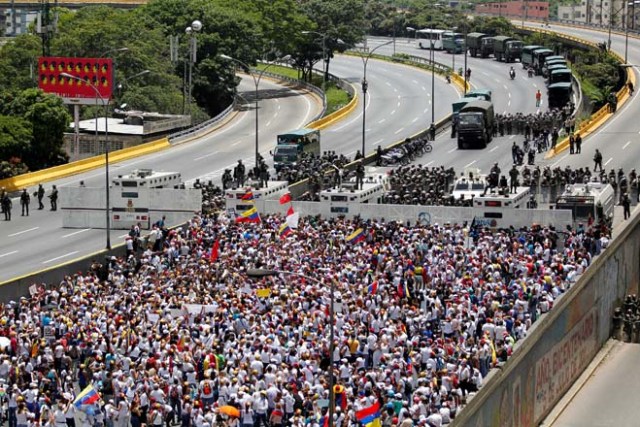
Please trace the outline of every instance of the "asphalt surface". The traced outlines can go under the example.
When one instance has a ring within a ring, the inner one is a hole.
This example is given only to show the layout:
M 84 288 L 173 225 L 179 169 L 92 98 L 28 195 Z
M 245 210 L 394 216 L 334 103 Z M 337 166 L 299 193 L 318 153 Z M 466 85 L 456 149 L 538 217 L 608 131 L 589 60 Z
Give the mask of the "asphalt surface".
M 637 402 L 640 391 L 640 370 L 636 367 L 640 366 L 640 344 L 617 343 L 611 351 L 560 415 L 551 426 L 558 427 L 633 427 L 640 425 L 640 406 Z
M 19 203 L 16 199 L 11 222 L 0 221 L 0 282 L 80 257 L 105 248 L 106 234 L 104 230 L 80 229 L 63 229 L 61 212 L 39 211 L 32 209 L 30 217 L 21 217 Z M 371 59 L 366 74 L 370 84 L 367 99 L 367 152 L 379 145 L 387 145 L 412 135 L 429 126 L 431 113 L 430 92 L 412 83 L 425 79 L 425 73 L 418 69 Z M 255 138 L 255 111 L 252 106 L 241 112 L 222 128 L 201 139 L 146 156 L 111 165 L 111 175 L 125 174 L 139 168 L 181 172 L 184 180 L 189 183 L 198 178 L 219 182 L 223 169 L 234 166 L 239 158 L 250 168 L 254 162 Z M 321 108 L 317 99 L 300 92 L 282 87 L 264 78 L 260 87 L 259 130 L 260 152 L 269 161 L 269 152 L 275 144 L 277 134 L 301 127 L 312 119 Z M 348 118 L 323 131 L 322 149 L 352 155 L 362 146 L 362 99 L 356 109 Z M 358 84 L 362 78 L 362 63 L 360 58 L 338 56 L 331 63 L 330 72 Z M 104 169 L 99 169 L 45 184 L 47 194 L 53 183 L 59 187 L 77 185 L 82 179 L 87 187 L 104 188 Z M 442 79 L 437 79 L 435 95 L 438 99 L 445 99 L 449 106 L 460 94 Z M 238 91 L 250 100 L 253 96 L 253 86 L 244 81 Z M 116 230 L 111 233 L 112 244 L 122 243 L 127 230 Z M 446 117 L 448 110 L 437 110 L 436 120 Z M 32 208 L 38 203 L 32 200 Z

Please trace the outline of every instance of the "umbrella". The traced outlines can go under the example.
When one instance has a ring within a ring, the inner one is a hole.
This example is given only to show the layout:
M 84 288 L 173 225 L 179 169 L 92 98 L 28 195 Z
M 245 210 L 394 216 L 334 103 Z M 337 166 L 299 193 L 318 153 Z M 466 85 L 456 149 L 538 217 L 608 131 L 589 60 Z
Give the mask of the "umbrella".
M 225 414 L 229 416 L 239 418 L 240 416 L 240 411 L 236 408 L 232 406 L 228 405 L 226 405 L 218 408 L 218 409 L 221 414 Z
M 0 349 L 2 349 L 6 348 L 10 346 L 10 339 L 6 337 L 0 337 Z

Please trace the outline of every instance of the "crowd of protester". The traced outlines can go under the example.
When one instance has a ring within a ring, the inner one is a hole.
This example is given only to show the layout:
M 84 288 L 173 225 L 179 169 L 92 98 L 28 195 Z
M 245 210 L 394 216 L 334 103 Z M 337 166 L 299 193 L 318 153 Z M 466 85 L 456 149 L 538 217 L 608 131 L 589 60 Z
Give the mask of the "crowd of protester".
M 323 426 L 327 410 L 329 371 L 333 372 L 338 399 L 334 426 L 356 426 L 355 410 L 370 406 L 376 399 L 382 404 L 382 426 L 448 424 L 496 365 L 507 360 L 516 342 L 524 338 L 532 323 L 545 314 L 608 243 L 608 236 L 597 229 L 557 230 L 549 226 L 495 231 L 461 224 L 430 225 L 305 217 L 291 234 L 280 234 L 283 217 L 265 215 L 260 223 L 237 223 L 223 213 L 213 216 L 195 216 L 186 226 L 175 230 L 154 230 L 153 241 L 141 241 L 127 257 L 95 261 L 88 270 L 64 277 L 58 284 L 32 286 L 31 296 L 0 306 L 2 348 L 0 374 L 13 426 L 69 426 L 78 425 L 155 426 L 176 424 L 184 426 Z M 76 394 L 90 385 L 102 395 L 96 404 L 79 408 L 72 404 Z M 335 287 L 334 365 L 330 371 L 329 291 Z M 255 279 L 246 274 L 252 267 L 300 273 Z M 348 241 L 361 228 L 361 239 Z

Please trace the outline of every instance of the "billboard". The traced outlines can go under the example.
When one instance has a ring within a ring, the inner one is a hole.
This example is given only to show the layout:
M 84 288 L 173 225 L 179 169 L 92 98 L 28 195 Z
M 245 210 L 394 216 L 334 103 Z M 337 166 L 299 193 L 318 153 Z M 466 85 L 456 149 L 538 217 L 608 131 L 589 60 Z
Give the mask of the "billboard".
M 91 85 L 95 86 L 101 97 L 107 100 L 111 99 L 113 88 L 113 64 L 111 58 L 81 58 L 59 57 L 39 57 L 38 74 L 39 88 L 48 93 L 56 94 L 64 99 L 65 103 L 76 104 L 101 104 L 102 102 Z M 77 77 L 83 81 L 62 75 L 64 73 Z

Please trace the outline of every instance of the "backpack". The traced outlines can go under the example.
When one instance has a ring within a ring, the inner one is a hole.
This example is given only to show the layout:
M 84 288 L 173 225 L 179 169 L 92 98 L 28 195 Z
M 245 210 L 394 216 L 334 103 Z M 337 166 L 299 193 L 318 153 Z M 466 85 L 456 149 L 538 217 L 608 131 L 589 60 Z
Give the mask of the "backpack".
M 210 382 L 208 380 L 204 382 L 203 389 L 203 394 L 208 395 L 212 393 L 212 390 Z

